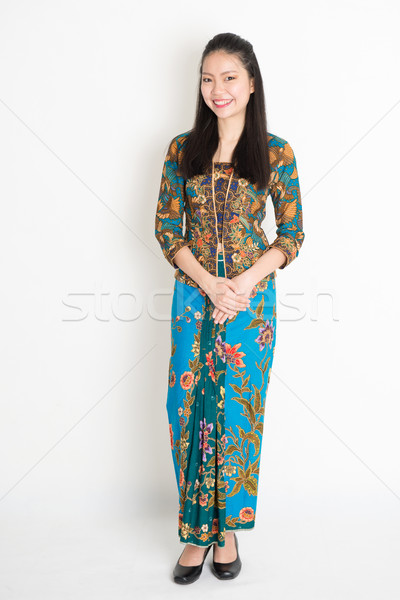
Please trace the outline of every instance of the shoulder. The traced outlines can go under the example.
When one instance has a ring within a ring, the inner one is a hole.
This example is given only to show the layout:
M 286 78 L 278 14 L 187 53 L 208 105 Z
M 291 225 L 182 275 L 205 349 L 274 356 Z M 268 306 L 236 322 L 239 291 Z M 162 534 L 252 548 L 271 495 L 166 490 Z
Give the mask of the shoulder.
M 182 151 L 184 147 L 190 131 L 188 131 L 174 136 L 168 143 L 168 148 L 167 153 L 166 160 L 172 162 L 177 162 L 179 163 L 181 159 Z
M 278 168 L 283 165 L 285 166 L 293 163 L 294 159 L 294 153 L 292 148 L 289 142 L 283 138 L 274 134 L 270 132 L 267 132 L 268 143 L 271 166 L 275 168 Z
M 191 131 L 191 130 L 179 134 L 173 138 L 177 144 L 179 148 L 183 148 L 181 147 L 184 146 L 189 135 Z
M 169 145 L 169 149 L 178 152 L 180 152 L 183 148 L 190 133 L 190 130 L 183 133 L 181 133 L 175 136 L 170 140 Z

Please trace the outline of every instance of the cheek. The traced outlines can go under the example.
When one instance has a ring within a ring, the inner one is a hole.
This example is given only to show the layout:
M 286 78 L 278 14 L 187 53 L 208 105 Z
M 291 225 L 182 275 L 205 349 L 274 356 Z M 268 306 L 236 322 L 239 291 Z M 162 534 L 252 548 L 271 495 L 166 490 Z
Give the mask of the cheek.
M 247 88 L 245 88 L 242 86 L 238 86 L 232 89 L 232 95 L 239 101 L 247 101 L 248 95 L 249 92 Z
M 201 93 L 203 97 L 204 101 L 207 101 L 209 96 L 209 92 L 207 88 L 205 87 L 201 87 Z

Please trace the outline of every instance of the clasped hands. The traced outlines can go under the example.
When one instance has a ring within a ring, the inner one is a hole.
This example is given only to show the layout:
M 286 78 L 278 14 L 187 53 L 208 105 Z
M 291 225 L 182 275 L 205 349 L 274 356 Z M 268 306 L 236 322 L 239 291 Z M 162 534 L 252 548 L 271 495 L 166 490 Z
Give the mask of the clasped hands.
M 207 289 L 204 290 L 207 294 L 215 307 L 212 316 L 215 323 L 222 323 L 227 319 L 236 315 L 239 310 L 246 310 L 250 305 L 250 295 L 254 287 L 254 283 L 247 277 L 245 272 L 244 272 L 230 279 L 223 277 L 212 276 L 212 279 L 208 282 Z

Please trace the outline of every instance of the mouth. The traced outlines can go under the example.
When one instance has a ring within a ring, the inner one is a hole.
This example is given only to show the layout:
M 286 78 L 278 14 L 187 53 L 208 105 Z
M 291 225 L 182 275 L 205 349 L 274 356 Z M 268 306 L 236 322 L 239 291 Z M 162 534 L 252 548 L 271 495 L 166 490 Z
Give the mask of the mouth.
M 222 108 L 229 105 L 232 101 L 232 99 L 230 100 L 213 100 L 213 103 L 216 107 L 221 108 Z

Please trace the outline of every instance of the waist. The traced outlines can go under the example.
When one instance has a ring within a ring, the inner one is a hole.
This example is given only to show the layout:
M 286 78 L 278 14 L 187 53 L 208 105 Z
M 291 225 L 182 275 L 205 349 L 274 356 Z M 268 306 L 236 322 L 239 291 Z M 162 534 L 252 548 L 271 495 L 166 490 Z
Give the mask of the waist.
M 216 252 L 213 259 L 207 262 L 200 259 L 200 262 L 205 269 L 215 275 L 218 274 L 218 276 L 231 278 L 243 271 L 238 265 L 228 265 L 227 273 L 225 273 L 224 252 L 221 250 Z M 197 283 L 188 276 L 185 272 L 179 268 L 175 270 L 175 279 L 176 279 L 193 287 L 199 287 Z M 255 286 L 257 291 L 261 291 L 266 289 L 269 281 L 276 278 L 276 271 L 273 271 L 259 282 Z M 217 259 L 217 269 L 215 269 L 216 265 L 215 259 Z M 225 259 L 227 256 L 227 252 L 225 249 Z M 249 266 L 251 266 L 250 262 Z

